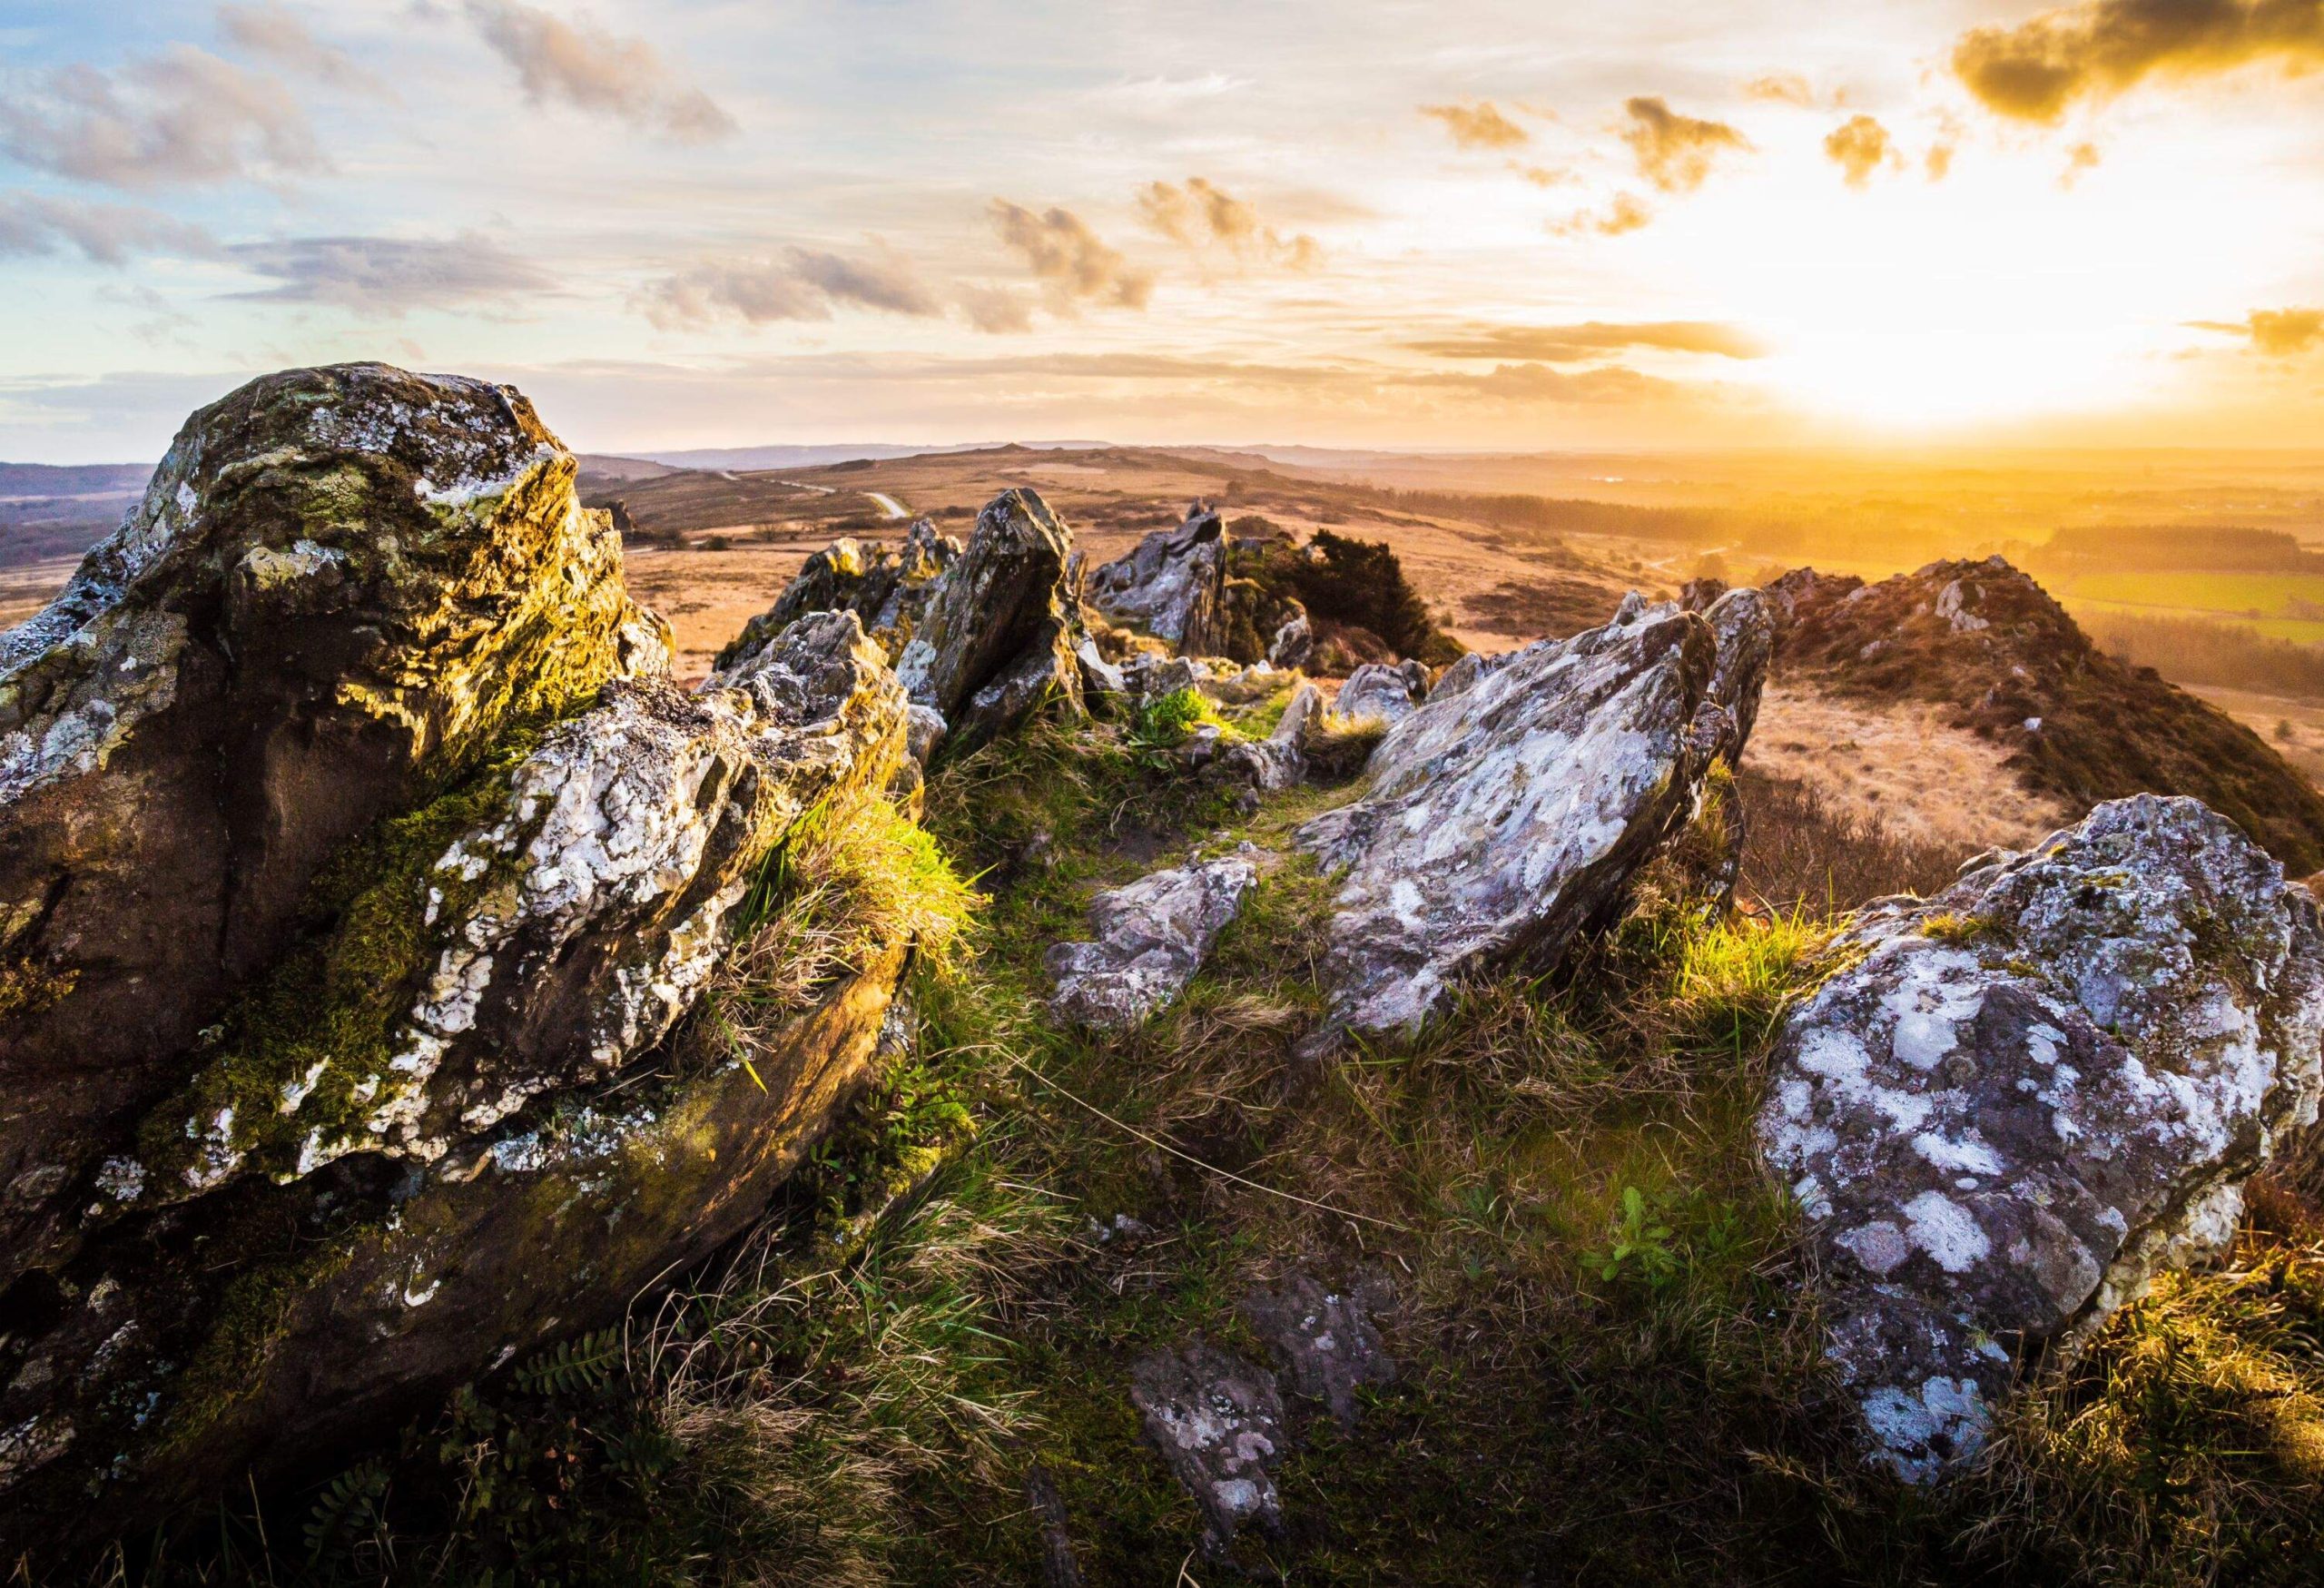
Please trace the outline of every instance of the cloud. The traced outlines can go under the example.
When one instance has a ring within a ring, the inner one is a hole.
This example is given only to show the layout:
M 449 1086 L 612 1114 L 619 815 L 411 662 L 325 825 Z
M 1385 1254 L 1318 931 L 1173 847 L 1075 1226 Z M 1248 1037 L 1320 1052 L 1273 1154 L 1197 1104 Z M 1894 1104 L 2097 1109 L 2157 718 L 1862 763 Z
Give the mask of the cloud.
M 883 254 L 876 259 L 852 258 L 827 252 L 792 247 L 778 259 L 704 262 L 649 285 L 639 296 L 644 311 L 654 323 L 665 329 L 699 325 L 731 317 L 753 324 L 830 319 L 836 307 L 852 307 L 921 319 L 942 315 L 945 306 L 902 260 Z
M 2155 74 L 2185 78 L 2224 73 L 2260 61 L 2276 61 L 2294 69 L 2324 64 L 2324 6 L 2316 0 L 2088 0 L 2044 13 L 2017 25 L 1977 27 L 1958 40 L 1952 59 L 1953 71 L 1987 108 L 2007 117 L 2053 124 L 2075 101 L 2114 97 Z
M 335 86 L 383 93 L 384 85 L 344 52 L 318 39 L 301 16 L 276 0 L 259 0 L 254 4 L 227 4 L 218 6 L 215 18 L 222 35 L 233 44 L 245 51 L 270 57 L 284 66 Z
M 1848 187 L 1859 189 L 1867 187 L 1872 177 L 1884 167 L 1901 167 L 1903 161 L 1886 126 L 1869 114 L 1857 114 L 1831 133 L 1822 145 L 1827 157 L 1841 166 Z
M 1746 96 L 1752 99 L 1787 104 L 1800 108 L 1813 108 L 1819 103 L 1807 79 L 1797 73 L 1783 72 L 1762 74 L 1747 84 L 1744 90 Z
M 1580 180 L 1580 174 L 1570 167 L 1547 167 L 1512 161 L 1510 168 L 1535 187 L 1548 188 L 1571 184 Z
M 1022 256 L 1029 271 L 1044 283 L 1053 311 L 1068 311 L 1079 303 L 1090 302 L 1141 310 L 1147 306 L 1154 281 L 1150 272 L 1130 266 L 1120 252 L 1104 242 L 1077 214 L 1058 206 L 1038 213 L 1009 201 L 995 198 L 988 212 L 1003 243 Z
M 1011 334 L 1028 332 L 1032 329 L 1032 306 L 1018 295 L 1002 289 L 977 286 L 964 289 L 959 297 L 962 313 L 975 330 L 990 334 Z
M 1943 182 L 1950 173 L 1956 151 L 1955 145 L 1950 143 L 1940 143 L 1930 147 L 1925 155 L 1924 163 L 1927 180 L 1932 182 Z
M 450 240 L 414 240 L 356 236 L 310 238 L 235 245 L 225 252 L 241 268 L 279 283 L 271 289 L 240 295 L 250 301 L 326 306 L 393 317 L 412 310 L 440 309 L 555 291 L 556 283 L 539 266 L 480 234 L 469 233 Z
M 1748 140 L 1736 128 L 1722 123 L 1694 118 L 1672 111 L 1660 97 L 1640 96 L 1630 99 L 1625 106 L 1630 123 L 1621 134 L 1633 152 L 1640 175 L 1664 193 L 1692 192 L 1708 178 L 1718 157 L 1724 153 L 1753 148 Z
M 1530 134 L 1502 113 L 1491 101 L 1482 101 L 1468 106 L 1452 104 L 1420 106 L 1420 113 L 1443 122 L 1457 146 L 1465 149 L 1502 149 L 1518 147 L 1530 143 Z
M 510 0 L 466 0 L 466 12 L 488 45 L 516 70 L 527 96 L 536 102 L 557 100 L 686 143 L 705 143 L 737 132 L 734 119 L 702 90 L 677 76 L 647 41 L 567 23 L 544 10 Z
M 1562 371 L 1538 362 L 1502 364 L 1487 374 L 1444 373 L 1413 377 L 1402 383 L 1414 387 L 1448 390 L 1482 400 L 1515 404 L 1584 404 L 1632 403 L 1669 398 L 1684 390 L 1679 384 L 1618 365 L 1577 372 Z
M 2293 357 L 2324 347 L 2324 309 L 2293 308 L 2271 311 L 2253 311 L 2241 322 L 2191 321 L 2191 327 L 2244 338 L 2254 353 L 2268 357 Z
M 1242 262 L 1270 262 L 1295 271 L 1316 268 L 1323 260 L 1322 248 L 1311 235 L 1301 233 L 1287 238 L 1263 222 L 1255 206 L 1226 192 L 1200 176 L 1192 176 L 1182 186 L 1158 180 L 1139 192 L 1137 202 L 1141 217 L 1150 228 L 1199 252 L 1221 248 Z
M 281 84 L 187 44 L 109 72 L 81 64 L 49 70 L 0 98 L 0 149 L 25 165 L 73 179 L 129 189 L 215 182 L 247 176 L 275 178 L 320 170 L 326 166 L 304 113 Z
M 2102 163 L 2102 154 L 2095 143 L 2085 141 L 2075 143 L 2069 151 L 2069 163 L 2058 180 L 2061 188 L 2070 190 L 2085 175 Z
M 1748 360 L 1764 357 L 1768 350 L 1759 339 L 1737 327 L 1709 321 L 1588 322 L 1551 326 L 1472 326 L 1455 335 L 1404 343 L 1411 350 L 1447 359 L 1499 359 L 1546 363 L 1573 362 L 1591 359 L 1610 351 L 1641 348 Z
M 1654 212 L 1635 195 L 1624 192 L 1616 195 L 1602 212 L 1578 212 L 1562 221 L 1551 222 L 1548 227 L 1553 235 L 1571 236 L 1590 233 L 1614 237 L 1640 230 L 1653 222 Z
M 0 197 L 0 257 L 53 254 L 69 245 L 95 264 L 123 265 L 133 252 L 170 252 L 198 256 L 216 255 L 218 245 L 204 229 L 143 207 L 94 202 L 18 192 Z

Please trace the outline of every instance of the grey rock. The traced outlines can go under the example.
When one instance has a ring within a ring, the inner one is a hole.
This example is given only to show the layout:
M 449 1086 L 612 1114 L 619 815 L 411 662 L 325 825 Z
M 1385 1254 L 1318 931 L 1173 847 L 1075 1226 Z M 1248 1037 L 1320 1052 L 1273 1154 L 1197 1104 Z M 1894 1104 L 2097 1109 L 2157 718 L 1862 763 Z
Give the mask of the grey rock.
M 895 666 L 912 701 L 943 715 L 954 744 L 972 747 L 1051 704 L 1076 715 L 1082 709 L 1081 668 L 1073 650 L 1079 609 L 1068 567 L 1073 553 L 1070 532 L 1035 491 L 1011 488 L 986 505 L 966 547 L 934 587 L 917 630 Z
M 1206 655 L 1219 650 L 1226 560 L 1218 514 L 1196 501 L 1179 528 L 1147 534 L 1129 555 L 1098 567 L 1088 581 L 1088 599 L 1111 619 L 1134 625 L 1187 655 Z
M 1242 1527 L 1254 1524 L 1272 1534 L 1283 1531 L 1281 1500 L 1270 1472 L 1286 1450 L 1280 1393 L 1274 1375 L 1197 1339 L 1183 1348 L 1152 1353 L 1133 1366 L 1131 1400 L 1141 1414 L 1147 1435 L 1198 1506 L 1205 1519 L 1204 1543 L 1213 1553 L 1223 1552 Z
M 1265 659 L 1276 666 L 1288 669 L 1304 666 L 1313 656 L 1315 639 L 1311 621 L 1303 605 L 1295 601 L 1285 601 L 1291 612 L 1274 631 L 1268 639 Z
M 1647 607 L 1632 597 L 1613 623 L 1563 641 L 1538 641 L 1463 691 L 1421 706 L 1390 730 L 1370 757 L 1371 789 L 1360 799 L 1307 823 L 1295 841 L 1334 868 L 1344 867 L 1324 960 L 1335 1023 L 1371 1032 L 1416 1029 L 1463 972 L 1493 965 L 1554 968 L 1577 933 L 1619 904 L 1633 874 L 1692 814 L 1704 765 L 1689 731 L 1718 664 L 1712 629 L 1699 616 Z
M 1377 718 L 1393 725 L 1409 716 L 1430 692 L 1426 668 L 1417 661 L 1407 660 L 1398 664 L 1368 663 L 1357 667 L 1342 686 L 1332 706 L 1335 715 L 1353 720 Z
M 962 552 L 959 540 L 939 534 L 931 519 L 915 520 L 901 548 L 863 544 L 844 536 L 809 557 L 771 609 L 753 618 L 716 658 L 719 666 L 760 646 L 803 616 L 814 611 L 854 611 L 869 632 L 893 654 L 907 645 L 941 575 Z
M 1276 726 L 1265 741 L 1237 743 L 1228 747 L 1220 757 L 1221 770 L 1263 792 L 1275 792 L 1295 785 L 1305 774 L 1305 741 L 1324 710 L 1321 692 L 1314 684 L 1302 684 L 1295 692 Z
M 1273 1351 L 1295 1394 L 1324 1404 L 1342 1426 L 1353 1425 L 1361 1412 L 1355 1393 L 1361 1386 L 1393 1384 L 1398 1373 L 1371 1317 L 1388 1299 L 1384 1285 L 1371 1277 L 1337 1288 L 1328 1287 L 1309 1275 L 1297 1274 L 1246 1299 L 1241 1310 Z
M 1519 653 L 1512 652 L 1496 654 L 1471 651 L 1459 657 L 1443 670 L 1430 691 L 1428 700 L 1448 699 L 1464 691 L 1504 666 Z
M 1728 721 L 1709 748 L 1733 766 L 1739 759 L 1755 725 L 1759 699 L 1775 644 L 1777 625 L 1773 606 L 1759 590 L 1746 587 L 1724 591 L 1703 610 L 1718 645 L 1718 663 L 1708 694 L 1708 702 L 1727 714 Z
M 1050 1005 L 1062 1016 L 1094 1030 L 1117 1031 L 1137 1026 L 1176 998 L 1200 968 L 1220 930 L 1233 920 L 1258 874 L 1251 859 L 1241 854 L 1155 873 L 1127 886 L 1101 893 L 1091 902 L 1089 919 L 1095 941 L 1059 943 L 1049 948 L 1044 962 L 1058 989 Z
M 1869 1455 L 1910 1481 L 1930 1481 L 1974 1455 L 2020 1358 L 2066 1351 L 2163 1270 L 2220 1250 L 2232 1235 L 2245 1179 L 2317 1110 L 2324 1013 L 2324 949 L 2314 901 L 2230 823 L 2191 799 L 2143 795 L 2103 805 L 2029 853 L 1984 856 L 1936 899 L 1887 901 L 1865 913 L 1844 942 L 1862 956 L 1788 1017 L 1758 1128 L 1768 1167 L 1790 1184 L 1809 1217 L 1836 1317 L 1828 1349 L 1849 1386 Z

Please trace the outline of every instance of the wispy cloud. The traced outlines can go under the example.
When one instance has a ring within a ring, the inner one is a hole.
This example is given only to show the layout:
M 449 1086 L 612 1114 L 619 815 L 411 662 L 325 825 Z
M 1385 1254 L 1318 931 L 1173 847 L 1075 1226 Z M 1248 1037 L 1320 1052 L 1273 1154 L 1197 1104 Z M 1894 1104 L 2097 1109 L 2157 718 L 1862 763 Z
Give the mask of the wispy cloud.
M 2119 95 L 2152 76 L 2193 77 L 2227 72 L 2255 63 L 2273 60 L 2293 67 L 2324 65 L 2324 6 L 2316 0 L 2090 0 L 2044 13 L 2017 25 L 1974 28 L 1957 42 L 1951 59 L 1955 72 L 1978 99 L 1997 114 L 2053 124 L 2077 101 Z
M 2250 311 L 2242 322 L 2191 321 L 2191 327 L 2241 338 L 2254 353 L 2267 357 L 2290 358 L 2324 348 L 2324 308 L 2289 308 L 2281 310 Z
M 1573 236 L 1587 234 L 1619 236 L 1641 230 L 1652 222 L 1655 212 L 1635 194 L 1620 192 L 1600 211 L 1581 211 L 1548 224 L 1552 235 Z
M 1456 144 L 1463 149 L 1506 149 L 1528 144 L 1531 133 L 1506 116 L 1492 101 L 1481 101 L 1473 104 L 1442 104 L 1420 106 L 1420 113 L 1442 122 Z
M 1469 360 L 1502 360 L 1552 363 L 1583 361 L 1610 352 L 1640 348 L 1748 360 L 1764 357 L 1768 350 L 1760 339 L 1737 327 L 1712 321 L 1586 322 L 1543 326 L 1484 325 L 1467 327 L 1451 334 L 1406 342 L 1406 348 L 1442 358 Z
M 665 329 L 702 325 L 727 318 L 751 324 L 829 320 L 836 308 L 855 308 L 910 317 L 933 318 L 945 312 L 944 302 L 904 261 L 888 254 L 852 258 L 829 252 L 792 247 L 774 258 L 702 262 L 650 284 L 639 297 L 646 317 Z
M 1689 116 L 1673 111 L 1660 97 L 1638 96 L 1625 103 L 1629 123 L 1621 134 L 1632 152 L 1640 174 L 1659 190 L 1671 193 L 1689 192 L 1700 188 L 1723 153 L 1750 150 L 1752 144 L 1738 129 L 1727 123 Z
M 1254 203 L 1233 196 L 1201 176 L 1190 176 L 1181 184 L 1157 180 L 1139 191 L 1137 202 L 1140 216 L 1150 228 L 1201 254 L 1226 252 L 1240 264 L 1266 263 L 1295 271 L 1309 270 L 1322 264 L 1322 246 L 1305 232 L 1286 236 L 1265 222 Z
M 485 236 L 472 233 L 448 240 L 419 240 L 357 236 L 319 237 L 235 245 L 225 252 L 235 264 L 277 285 L 241 295 L 251 301 L 336 307 L 364 314 L 394 317 L 417 310 L 451 309 L 555 291 L 556 281 L 541 267 Z
M 1131 265 L 1120 252 L 1103 242 L 1079 216 L 1059 206 L 1038 212 L 1007 200 L 995 198 L 989 207 L 989 214 L 1001 242 L 1020 256 L 1030 273 L 1044 285 L 1052 310 L 1068 313 L 1079 304 L 1091 303 L 1142 310 L 1147 305 L 1153 284 L 1152 273 Z
M 732 116 L 708 94 L 676 74 L 646 40 L 566 22 L 547 11 L 512 0 L 466 0 L 466 12 L 487 44 L 516 70 L 527 94 L 537 102 L 561 102 L 687 143 L 710 142 L 738 131 Z
M 276 0 L 257 0 L 249 4 L 223 4 L 217 8 L 216 19 L 222 36 L 241 50 L 268 57 L 286 68 L 338 87 L 369 93 L 384 93 L 384 84 L 341 49 L 325 43 L 315 35 L 303 15 Z
M 27 166 L 81 181 L 135 190 L 222 182 L 248 176 L 270 180 L 320 171 L 326 164 L 304 112 L 281 84 L 190 44 L 180 44 L 109 72 L 86 64 L 67 65 L 33 78 L 0 100 L 0 150 Z
M 211 257 L 220 251 L 207 230 L 148 208 L 19 192 L 0 196 L 0 257 L 54 254 L 69 246 L 99 265 L 121 266 L 135 253 L 166 252 Z

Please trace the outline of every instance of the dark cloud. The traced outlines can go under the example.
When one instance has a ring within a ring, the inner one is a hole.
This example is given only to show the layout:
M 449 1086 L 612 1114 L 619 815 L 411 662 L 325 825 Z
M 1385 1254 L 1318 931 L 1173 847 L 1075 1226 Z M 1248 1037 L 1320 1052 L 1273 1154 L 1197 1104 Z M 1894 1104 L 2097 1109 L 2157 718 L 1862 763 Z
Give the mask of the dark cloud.
M 1411 350 L 1449 359 L 1495 359 L 1546 363 L 1573 362 L 1593 359 L 1610 351 L 1641 348 L 1749 360 L 1765 356 L 1768 349 L 1758 338 L 1736 327 L 1709 321 L 1589 322 L 1551 326 L 1476 326 L 1449 336 L 1407 342 Z
M 829 320 L 836 307 L 852 307 L 911 317 L 932 318 L 944 313 L 944 305 L 902 260 L 883 254 L 875 258 L 851 258 L 832 252 L 793 247 L 775 259 L 704 262 L 651 284 L 641 296 L 646 316 L 664 328 L 703 324 L 722 319 L 739 319 L 750 324 Z
M 1200 176 L 1193 176 L 1182 185 L 1162 181 L 1151 182 L 1137 195 L 1139 214 L 1152 229 L 1198 252 L 1223 250 L 1243 263 L 1264 262 L 1293 270 L 1313 269 L 1322 262 L 1322 249 L 1312 236 L 1303 233 L 1286 237 L 1263 222 L 1255 205 L 1229 194 Z
M 2257 62 L 2276 61 L 2295 68 L 2324 64 L 2324 0 L 2088 0 L 2083 4 L 2049 11 L 2014 26 L 1984 26 L 1963 35 L 1954 50 L 1952 68 L 1975 96 L 1997 114 L 2053 124 L 2079 99 L 2112 97 L 2155 75 L 2195 76 L 2221 73 Z
M 536 102 L 560 101 L 684 143 L 704 143 L 728 135 L 738 130 L 732 117 L 703 91 L 679 77 L 645 40 L 568 23 L 546 11 L 514 0 L 466 0 L 466 13 L 491 48 L 517 70 L 527 94 Z
M 2324 348 L 2324 309 L 2292 308 L 2270 311 L 2253 311 L 2240 322 L 2202 321 L 2191 322 L 2196 328 L 2243 338 L 2254 353 L 2269 357 L 2293 357 Z
M 1142 310 L 1147 306 L 1154 281 L 1151 273 L 1130 265 L 1118 251 L 1105 243 L 1077 214 L 1058 206 L 1039 213 L 1007 200 L 994 199 L 988 211 L 1001 242 L 1022 257 L 1029 271 L 1044 284 L 1052 310 L 1067 311 L 1085 302 Z
M 1640 230 L 1651 223 L 1655 212 L 1634 194 L 1619 192 L 1602 212 L 1579 212 L 1561 221 L 1551 222 L 1548 228 L 1553 235 L 1569 236 L 1590 234 L 1618 236 Z
M 225 4 L 217 7 L 216 21 L 226 40 L 243 51 L 267 56 L 285 67 L 338 87 L 379 92 L 379 80 L 360 66 L 347 53 L 317 38 L 302 16 L 276 0 L 259 0 L 252 4 Z
M 216 255 L 219 246 L 204 229 L 143 207 L 94 202 L 25 193 L 0 195 L 0 257 L 53 254 L 68 246 L 95 263 L 118 266 L 134 253 L 165 252 L 198 256 Z
M 1420 113 L 1442 121 L 1456 144 L 1464 149 L 1507 149 L 1529 143 L 1531 134 L 1506 116 L 1491 101 L 1481 101 L 1472 106 L 1450 104 L 1420 106 Z
M 1738 130 L 1727 123 L 1691 117 L 1672 111 L 1662 98 L 1643 96 L 1630 98 L 1625 106 L 1630 123 L 1621 134 L 1633 152 L 1640 173 L 1659 191 L 1672 193 L 1691 192 L 1701 187 L 1720 154 L 1751 149 L 1750 142 Z
M 237 265 L 278 285 L 241 296 L 254 301 L 336 307 L 368 314 L 396 316 L 413 310 L 448 309 L 553 291 L 556 284 L 540 267 L 485 237 L 468 234 L 448 240 L 413 240 L 360 236 L 312 238 L 237 245 L 225 252 Z
M 0 101 L 0 149 L 25 165 L 81 181 L 133 189 L 212 182 L 247 176 L 274 178 L 321 170 L 325 165 L 304 113 L 281 84 L 187 44 L 107 72 L 83 64 L 61 67 L 26 81 Z
M 1827 136 L 1823 145 L 1826 155 L 1841 167 L 1848 186 L 1862 190 L 1883 167 L 1900 168 L 1904 161 L 1886 128 L 1873 116 L 1858 113 Z

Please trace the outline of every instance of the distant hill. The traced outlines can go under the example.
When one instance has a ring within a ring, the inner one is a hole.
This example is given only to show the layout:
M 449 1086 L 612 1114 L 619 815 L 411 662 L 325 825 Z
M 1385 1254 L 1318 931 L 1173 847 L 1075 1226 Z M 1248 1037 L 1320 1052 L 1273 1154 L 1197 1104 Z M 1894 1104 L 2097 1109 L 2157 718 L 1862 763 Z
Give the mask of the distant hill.
M 679 469 L 742 471 L 809 468 L 858 459 L 886 460 L 920 456 L 941 455 L 992 449 L 998 443 L 976 442 L 943 445 L 906 445 L 888 443 L 862 443 L 812 445 L 771 445 L 740 448 L 640 452 L 627 455 Z M 1081 440 L 1057 440 L 1015 443 L 1033 450 L 1073 450 L 1099 449 L 1108 443 Z
M 2005 749 L 2010 765 L 2029 788 L 2064 799 L 2075 811 L 2142 791 L 2192 795 L 2233 819 L 2298 876 L 2324 870 L 2324 796 L 2257 734 L 2147 668 L 2130 666 L 2101 650 L 2034 579 L 1998 557 L 1980 562 L 1945 561 L 1873 585 L 1798 570 L 1768 587 L 1784 613 L 1776 674 L 1805 676 L 1837 693 L 1873 702 L 1926 699 L 1951 706 L 1957 725 Z
M 76 557 L 118 525 L 128 508 L 142 493 L 153 470 L 151 463 L 71 466 L 0 462 L 0 569 Z

